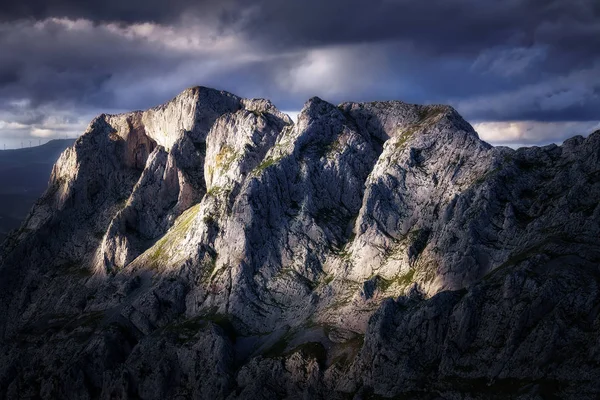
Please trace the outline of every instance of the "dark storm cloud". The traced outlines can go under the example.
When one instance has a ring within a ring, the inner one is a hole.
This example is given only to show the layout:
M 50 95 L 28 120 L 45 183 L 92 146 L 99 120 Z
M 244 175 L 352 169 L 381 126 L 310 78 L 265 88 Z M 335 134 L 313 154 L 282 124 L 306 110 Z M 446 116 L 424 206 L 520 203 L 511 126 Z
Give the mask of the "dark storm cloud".
M 5 20 L 25 19 L 32 18 L 37 20 L 53 17 L 83 18 L 95 21 L 145 22 L 149 21 L 160 22 L 168 22 L 178 18 L 184 12 L 196 10 L 209 11 L 219 10 L 223 1 L 165 0 L 88 0 L 84 1 L 78 0 L 24 0 L 22 1 L 8 1 L 2 4 L 2 8 L 0 12 L 0 19 Z
M 600 44 L 600 38 L 596 35 L 600 13 L 600 3 L 594 0 L 575 1 L 529 0 L 432 0 L 428 1 L 394 0 L 371 2 L 357 0 L 329 2 L 310 0 L 306 2 L 292 2 L 264 1 L 261 14 L 248 25 L 255 33 L 287 43 L 293 42 L 319 44 L 403 39 L 418 42 L 422 50 L 446 53 L 473 53 L 490 46 L 507 45 L 529 46 L 540 40 L 552 42 L 560 47 L 573 48 L 573 44 L 587 51 L 595 44 Z M 581 38 L 591 39 L 593 43 L 583 44 Z M 595 24 L 595 29 L 588 29 Z
M 593 0 L 558 1 L 538 0 L 472 0 L 292 1 L 264 0 L 250 3 L 238 0 L 216 1 L 107 1 L 27 0 L 3 5 L 0 12 L 0 135 L 22 135 L 27 129 L 35 135 L 50 135 L 56 130 L 81 128 L 82 118 L 102 112 L 144 108 L 161 103 L 189 85 L 200 84 L 225 89 L 243 96 L 269 97 L 282 109 L 297 110 L 308 97 L 318 95 L 333 102 L 397 99 L 413 102 L 450 103 L 473 122 L 506 121 L 574 121 L 578 124 L 564 124 L 565 137 L 600 120 L 600 2 Z M 556 131 L 548 135 L 527 125 L 542 142 L 561 138 Z M 535 137 L 517 138 L 524 143 L 535 143 Z M 495 132 L 501 132 L 500 125 L 493 125 Z
M 43 19 L 53 17 L 83 18 L 98 22 L 112 21 L 128 23 L 139 22 L 173 23 L 186 14 L 219 21 L 224 25 L 241 23 L 245 32 L 274 46 L 314 46 L 349 43 L 406 40 L 418 42 L 421 51 L 455 54 L 474 54 L 487 47 L 503 45 L 529 46 L 535 43 L 550 43 L 558 49 L 584 53 L 599 46 L 598 23 L 600 16 L 600 3 L 595 0 L 492 0 L 488 1 L 468 0 L 431 0 L 427 1 L 395 0 L 366 1 L 360 0 L 333 1 L 313 0 L 295 1 L 261 0 L 253 2 L 230 0 L 197 1 L 193 0 L 94 0 L 90 1 L 68 0 L 25 0 L 3 4 L 0 16 L 4 21 L 25 18 Z M 251 18 L 246 18 L 246 10 L 254 10 Z
M 424 49 L 445 52 L 477 52 L 483 47 L 498 45 L 530 45 L 538 40 L 548 41 L 570 50 L 580 49 L 586 51 L 600 43 L 596 24 L 600 16 L 600 2 L 593 0 L 492 0 L 488 1 L 468 0 L 431 0 L 427 1 L 397 0 L 367 1 L 359 0 L 333 1 L 313 0 L 295 1 L 261 0 L 252 2 L 231 0 L 198 1 L 194 0 L 94 0 L 90 1 L 68 0 L 24 0 L 3 4 L 0 16 L 5 20 L 24 18 L 42 19 L 52 17 L 86 18 L 93 21 L 148 22 L 160 22 L 171 23 L 187 13 L 208 18 L 216 18 L 225 24 L 238 22 L 244 19 L 244 11 L 250 9 L 256 10 L 252 18 L 244 21 L 244 31 L 280 46 L 308 46 L 404 39 L 417 41 Z M 593 42 L 582 42 L 583 37 Z

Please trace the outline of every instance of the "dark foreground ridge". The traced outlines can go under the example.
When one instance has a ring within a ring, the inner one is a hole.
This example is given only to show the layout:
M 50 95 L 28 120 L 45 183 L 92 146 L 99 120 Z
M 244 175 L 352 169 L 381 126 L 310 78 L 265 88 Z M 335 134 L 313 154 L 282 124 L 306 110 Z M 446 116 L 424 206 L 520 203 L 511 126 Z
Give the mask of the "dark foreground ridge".
M 190 88 L 166 104 L 146 111 L 99 116 L 55 164 L 49 187 L 30 212 L 24 224 L 3 243 L 0 258 L 0 398 L 88 399 L 241 398 L 365 399 L 370 398 L 555 398 L 596 399 L 600 394 L 600 132 L 567 140 L 563 145 L 514 149 L 488 146 L 452 107 L 411 105 L 398 101 L 333 105 L 314 97 L 306 103 L 295 124 L 266 100 L 250 100 L 207 88 Z

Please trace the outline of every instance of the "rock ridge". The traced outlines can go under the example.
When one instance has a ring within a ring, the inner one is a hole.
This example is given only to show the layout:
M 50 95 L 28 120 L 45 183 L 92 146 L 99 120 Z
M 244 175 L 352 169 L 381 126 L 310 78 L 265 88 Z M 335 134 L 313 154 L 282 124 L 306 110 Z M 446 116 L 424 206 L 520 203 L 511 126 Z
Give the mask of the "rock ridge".
M 163 105 L 144 111 L 98 116 L 55 164 L 47 191 L 35 205 L 20 230 L 4 242 L 0 254 L 0 397 L 85 398 L 163 398 L 168 397 L 263 398 L 363 398 L 367 396 L 430 398 L 433 392 L 455 397 L 489 398 L 503 389 L 516 398 L 535 398 L 551 392 L 573 398 L 598 395 L 600 371 L 594 363 L 600 321 L 597 304 L 600 257 L 600 131 L 556 145 L 516 149 L 487 145 L 454 108 L 442 105 L 421 106 L 397 101 L 331 104 L 315 96 L 306 102 L 295 123 L 266 99 L 244 99 L 223 91 L 194 86 Z

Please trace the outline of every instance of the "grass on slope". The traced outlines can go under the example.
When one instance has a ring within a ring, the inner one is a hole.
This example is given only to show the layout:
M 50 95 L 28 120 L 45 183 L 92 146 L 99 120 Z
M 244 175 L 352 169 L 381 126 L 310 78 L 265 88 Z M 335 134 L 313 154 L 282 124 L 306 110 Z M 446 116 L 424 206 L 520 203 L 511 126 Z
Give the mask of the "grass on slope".
M 184 239 L 197 215 L 200 209 L 200 204 L 196 204 L 185 211 L 178 217 L 174 224 L 164 236 L 160 239 L 146 252 L 151 268 L 157 268 L 168 264 L 175 255 L 175 251 L 180 241 Z

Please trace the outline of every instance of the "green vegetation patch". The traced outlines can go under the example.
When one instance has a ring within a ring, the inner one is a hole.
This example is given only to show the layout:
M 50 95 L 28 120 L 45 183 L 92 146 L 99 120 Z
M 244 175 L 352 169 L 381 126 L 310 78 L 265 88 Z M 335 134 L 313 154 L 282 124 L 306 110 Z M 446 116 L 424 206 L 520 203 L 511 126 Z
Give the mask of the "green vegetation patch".
M 395 149 L 400 150 L 405 148 L 408 141 L 415 133 L 439 121 L 439 118 L 447 111 L 445 107 L 441 106 L 426 106 L 418 109 L 418 120 L 406 128 L 397 139 L 395 143 Z
M 419 123 L 427 122 L 431 122 L 437 117 L 444 113 L 446 111 L 446 107 L 433 105 L 431 106 L 424 106 L 418 110 L 419 119 Z
M 224 195 L 227 195 L 231 190 L 230 188 L 222 186 L 213 186 L 207 191 L 206 195 L 210 197 L 216 197 Z
M 215 161 L 216 167 L 224 170 L 229 169 L 230 165 L 237 159 L 237 155 L 234 149 L 230 146 L 224 145 L 220 150 L 215 157 Z
M 284 156 L 273 157 L 269 156 L 271 157 L 268 157 L 253 170 L 253 173 L 260 174 L 266 169 L 273 165 L 277 164 L 283 157 Z
M 148 257 L 152 264 L 151 267 L 153 268 L 157 267 L 159 263 L 167 263 L 169 252 L 173 246 L 185 237 L 197 215 L 200 209 L 200 204 L 196 204 L 185 211 L 178 217 L 174 224 L 165 235 L 154 244 L 149 250 Z
M 414 126 L 410 127 L 404 131 L 402 133 L 398 138 L 396 141 L 395 146 L 396 150 L 404 149 L 405 148 L 408 141 L 414 134 L 418 129 L 418 127 Z
M 233 320 L 233 316 L 216 312 L 210 312 L 199 317 L 205 321 L 209 321 L 218 326 L 234 344 L 238 335 L 237 331 L 234 326 Z
M 414 269 L 410 269 L 406 274 L 398 276 L 388 280 L 380 277 L 378 281 L 378 287 L 381 291 L 385 292 L 393 286 L 397 286 L 400 288 L 406 287 L 413 282 L 415 271 Z
M 334 280 L 335 276 L 332 274 L 328 274 L 326 275 L 325 275 L 322 281 L 322 284 L 325 286 L 329 284 Z
M 67 275 L 83 278 L 89 277 L 93 274 L 91 270 L 85 267 L 78 263 L 72 262 L 68 262 L 58 266 L 57 269 L 61 273 Z
M 193 339 L 198 332 L 203 329 L 207 326 L 207 322 L 200 317 L 196 317 L 182 322 L 169 324 L 170 325 L 165 326 L 164 331 L 168 333 L 174 334 L 177 338 L 177 343 L 182 344 L 187 342 Z
M 202 274 L 202 282 L 206 283 L 210 282 L 217 265 L 218 254 L 215 252 L 213 253 L 207 253 L 204 257 L 202 264 L 203 271 Z
M 235 342 L 237 335 L 236 331 L 229 316 L 223 314 L 213 313 L 210 313 L 182 321 L 172 323 L 164 327 L 163 331 L 166 333 L 170 333 L 176 335 L 178 344 L 182 344 L 193 340 L 198 332 L 205 329 L 212 323 L 220 328 L 231 341 Z
M 336 297 L 334 302 L 333 302 L 327 306 L 327 309 L 331 309 L 335 310 L 347 306 L 352 303 L 354 292 L 352 291 L 348 291 L 345 295 L 341 295 L 341 294 Z
M 335 154 L 342 153 L 346 147 L 341 142 L 341 138 L 344 132 L 340 132 L 336 138 L 329 143 L 316 147 L 315 151 L 319 158 L 325 157 L 329 159 L 333 158 Z

